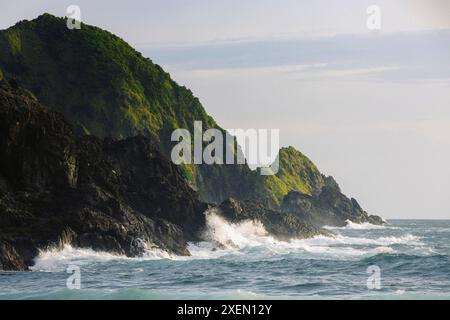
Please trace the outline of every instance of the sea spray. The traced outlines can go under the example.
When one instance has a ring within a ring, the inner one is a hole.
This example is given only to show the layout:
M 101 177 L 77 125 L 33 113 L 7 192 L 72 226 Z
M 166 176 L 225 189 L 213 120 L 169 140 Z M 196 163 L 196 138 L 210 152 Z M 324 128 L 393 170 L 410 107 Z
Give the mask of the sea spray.
M 46 250 L 41 250 L 35 259 L 35 263 L 31 268 L 32 271 L 64 271 L 68 265 L 77 265 L 79 266 L 88 265 L 94 262 L 100 263 L 104 263 L 112 261 L 127 260 L 133 260 L 138 261 L 151 260 L 170 259 L 172 256 L 168 253 L 162 250 L 154 248 L 146 250 L 143 255 L 144 256 L 133 258 L 122 255 L 106 252 L 93 250 L 89 248 L 77 248 L 70 245 L 65 245 L 62 247 L 53 247 Z
M 383 225 L 375 225 L 367 222 L 361 223 L 356 223 L 349 220 L 346 220 L 346 225 L 342 227 L 326 226 L 323 227 L 330 230 L 353 229 L 358 230 L 383 229 L 388 228 L 395 228 L 395 227 Z
M 56 247 L 41 251 L 31 269 L 35 271 L 63 271 L 69 264 L 86 265 L 93 263 L 104 263 L 123 260 L 128 261 L 136 261 L 159 260 L 163 259 L 175 261 L 185 261 L 211 259 L 217 259 L 229 256 L 247 256 L 250 250 L 257 250 L 261 255 L 280 256 L 298 254 L 314 259 L 335 259 L 342 260 L 353 259 L 363 256 L 371 256 L 383 253 L 393 254 L 397 251 L 391 246 L 409 246 L 414 253 L 429 253 L 422 240 L 419 236 L 408 233 L 392 234 L 396 229 L 392 230 L 389 235 L 375 237 L 364 235 L 370 231 L 378 232 L 378 228 L 370 228 L 366 229 L 352 226 L 350 228 L 336 229 L 337 234 L 333 237 L 319 236 L 307 239 L 295 239 L 288 242 L 277 240 L 271 237 L 259 221 L 248 220 L 237 223 L 229 222 L 213 210 L 208 212 L 206 217 L 207 227 L 203 233 L 204 242 L 189 243 L 188 249 L 192 256 L 176 256 L 154 247 L 147 246 L 143 256 L 134 258 L 111 253 L 95 251 L 88 248 L 76 248 L 66 244 L 60 248 Z M 345 235 L 340 232 L 359 232 L 355 235 Z M 384 232 L 390 229 L 379 229 Z
M 232 235 L 235 239 L 241 239 L 241 248 L 232 247 L 220 249 L 213 240 L 188 245 L 192 256 L 184 257 L 159 255 L 155 257 L 131 258 L 66 246 L 61 250 L 42 251 L 33 270 L 46 272 L 17 272 L 0 274 L 0 299 L 28 298 L 55 299 L 71 298 L 90 299 L 218 299 L 313 298 L 400 298 L 450 298 L 450 250 L 447 232 L 437 232 L 450 227 L 450 222 L 408 221 L 395 221 L 390 223 L 397 228 L 369 229 L 337 229 L 335 238 L 322 237 L 286 242 L 276 241 L 265 235 L 257 222 L 235 225 L 222 219 L 209 219 L 208 228 L 223 230 L 222 222 L 240 236 Z M 79 262 L 83 281 L 81 290 L 68 290 L 65 286 L 68 275 L 65 271 L 68 265 Z M 382 271 L 382 291 L 366 290 L 367 266 L 378 265 Z M 250 238 L 244 241 L 241 237 Z
M 222 217 L 213 211 L 208 212 L 206 218 L 207 226 L 203 236 L 205 240 L 217 243 L 226 248 L 241 248 L 249 246 L 256 246 L 261 244 L 264 239 L 274 239 L 270 237 L 261 222 L 249 220 L 237 223 L 231 223 L 227 221 Z
M 231 254 L 242 254 L 251 248 L 259 248 L 269 254 L 277 254 L 281 255 L 296 252 L 307 254 L 314 258 L 333 259 L 346 259 L 354 257 L 375 255 L 379 253 L 395 253 L 395 249 L 389 246 L 394 245 L 408 245 L 423 246 L 420 237 L 410 234 L 402 234 L 398 236 L 364 237 L 364 235 L 352 236 L 347 236 L 337 233 L 334 237 L 318 236 L 307 239 L 294 239 L 290 241 L 279 241 L 270 236 L 259 221 L 248 220 L 237 223 L 232 223 L 228 221 L 212 209 L 206 214 L 207 227 L 203 235 L 205 241 L 198 243 L 192 243 L 188 246 L 192 256 L 186 259 L 215 259 Z M 381 229 L 386 227 L 362 224 L 358 226 L 353 223 L 350 227 L 341 230 L 353 230 L 360 231 Z

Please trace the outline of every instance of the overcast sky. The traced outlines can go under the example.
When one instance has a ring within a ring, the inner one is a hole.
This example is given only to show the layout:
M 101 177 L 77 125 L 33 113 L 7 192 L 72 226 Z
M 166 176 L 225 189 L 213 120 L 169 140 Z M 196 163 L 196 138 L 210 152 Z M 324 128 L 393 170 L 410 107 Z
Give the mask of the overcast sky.
M 46 11 L 62 17 L 69 4 L 80 5 L 83 22 L 99 26 L 119 35 L 168 71 L 177 82 L 190 88 L 200 98 L 208 112 L 225 128 L 280 128 L 281 145 L 293 145 L 311 158 L 323 173 L 335 176 L 346 194 L 356 198 L 367 211 L 389 218 L 450 218 L 450 0 L 394 0 L 382 1 L 350 0 L 346 1 L 252 0 L 94 1 L 71 0 L 10 1 L 0 0 L 0 28 L 7 28 L 22 19 L 31 19 Z M 381 31 L 367 30 L 367 7 L 374 4 L 381 8 Z

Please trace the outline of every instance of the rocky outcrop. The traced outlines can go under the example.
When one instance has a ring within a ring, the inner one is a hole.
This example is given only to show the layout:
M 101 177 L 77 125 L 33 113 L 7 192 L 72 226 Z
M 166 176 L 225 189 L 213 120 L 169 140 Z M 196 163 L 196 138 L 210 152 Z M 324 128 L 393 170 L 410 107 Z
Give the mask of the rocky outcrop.
M 14 82 L 0 81 L 0 270 L 27 270 L 41 249 L 70 245 L 137 257 L 152 247 L 179 255 L 189 255 L 186 241 L 199 241 L 206 226 L 205 210 L 210 206 L 198 200 L 197 194 L 187 183 L 180 170 L 161 153 L 157 142 L 143 136 L 138 136 L 118 141 L 110 139 L 100 139 L 93 136 L 78 137 L 73 133 L 71 125 L 64 120 L 63 116 L 42 106 L 32 94 L 22 89 Z M 250 220 L 261 222 L 269 233 L 281 240 L 287 240 L 329 234 L 327 231 L 301 220 L 298 216 L 269 209 L 258 200 L 236 200 L 230 197 L 217 208 L 223 217 L 232 223 Z
M 0 270 L 13 271 L 24 271 L 28 270 L 28 266 L 24 262 L 23 260 L 12 246 L 7 242 L 0 240 Z
M 172 131 L 178 128 L 184 128 L 193 133 L 194 121 L 200 121 L 204 129 L 215 128 L 223 131 L 207 113 L 197 97 L 187 88 L 176 83 L 161 67 L 139 53 L 123 40 L 109 32 L 93 26 L 83 24 L 81 30 L 72 31 L 67 28 L 65 19 L 44 14 L 31 21 L 22 21 L 5 30 L 0 30 L 0 77 L 15 78 L 20 86 L 33 92 L 40 101 L 52 110 L 59 112 L 73 125 L 76 134 L 90 134 L 102 138 L 122 139 L 142 134 L 157 140 L 161 151 L 166 157 L 170 157 L 172 148 L 175 144 L 171 139 Z M 180 167 L 186 180 L 196 190 L 204 202 L 219 203 L 231 196 L 246 196 L 248 188 L 241 182 L 254 175 L 247 165 L 227 165 L 188 165 Z
M 362 209 L 356 200 L 347 198 L 340 190 L 334 180 L 328 179 L 328 185 L 323 187 L 321 193 L 316 196 L 312 196 L 295 191 L 291 191 L 283 200 L 281 211 L 285 213 L 293 214 L 303 221 L 310 223 L 318 227 L 329 226 L 345 226 L 347 220 L 357 223 L 364 223 L 366 222 L 378 225 L 384 224 L 383 220 L 377 216 L 370 215 Z
M 257 201 L 249 200 L 243 201 L 239 201 L 230 197 L 218 207 L 218 212 L 227 220 L 232 223 L 239 223 L 247 220 L 258 221 L 262 223 L 267 232 L 279 239 L 279 240 L 288 241 L 292 239 L 300 239 L 312 237 L 319 235 L 331 235 L 331 233 L 325 230 L 303 221 L 295 215 L 271 210 Z
M 154 142 L 142 136 L 116 141 L 109 139 L 103 140 L 93 137 L 76 138 L 71 127 L 58 113 L 50 111 L 40 105 L 32 95 L 3 82 L 0 87 L 0 268 L 22 270 L 31 265 L 39 249 L 67 244 L 135 256 L 142 254 L 147 247 L 151 246 L 182 255 L 187 255 L 186 241 L 198 239 L 198 233 L 205 225 L 204 212 L 208 206 L 199 201 L 196 194 L 186 183 L 178 168 L 163 156 Z
M 68 30 L 65 19 L 44 14 L 31 21 L 22 21 L 5 30 L 0 30 L 0 68 L 5 78 L 15 78 L 19 85 L 31 91 L 43 103 L 51 109 L 62 113 L 79 134 L 91 134 L 101 138 L 109 137 L 121 139 L 142 134 L 157 139 L 162 153 L 169 157 L 175 142 L 170 139 L 173 130 L 179 128 L 187 129 L 193 134 L 194 121 L 200 121 L 204 131 L 211 127 L 225 132 L 205 110 L 197 97 L 188 89 L 177 84 L 162 68 L 143 56 L 124 41 L 111 33 L 94 26 L 83 24 L 81 30 Z M 184 165 L 181 169 L 186 180 L 196 190 L 203 201 L 218 204 L 230 197 L 243 200 L 251 198 L 264 202 L 266 206 L 278 210 L 283 197 L 290 191 L 294 190 L 313 195 L 320 191 L 323 185 L 323 177 L 313 162 L 292 147 L 279 150 L 280 171 L 274 176 L 262 176 L 251 170 L 247 164 L 237 165 L 220 164 L 210 165 Z M 237 148 L 224 143 L 224 149 Z
M 78 32 L 68 30 L 64 19 L 45 14 L 32 21 L 23 21 L 8 29 L 0 31 L 0 81 L 5 78 L 17 80 L 0 86 L 0 267 L 20 269 L 30 264 L 40 248 L 67 243 L 136 256 L 142 253 L 146 244 L 179 254 L 188 254 L 185 241 L 198 239 L 199 232 L 205 225 L 205 202 L 217 204 L 230 197 L 238 199 L 236 207 L 227 200 L 221 207 L 231 221 L 247 218 L 260 220 L 268 231 L 281 238 L 306 237 L 323 233 L 322 225 L 343 225 L 347 219 L 356 222 L 382 223 L 381 218 L 367 215 L 355 200 L 344 197 L 333 178 L 323 176 L 313 162 L 293 147 L 282 148 L 279 153 L 280 170 L 273 176 L 262 176 L 247 165 L 194 165 L 176 166 L 166 159 L 175 143 L 170 136 L 175 128 L 185 128 L 193 133 L 193 121 L 202 121 L 203 129 L 214 128 L 222 130 L 208 114 L 190 90 L 175 83 L 163 69 L 140 54 L 119 38 L 104 30 L 86 25 Z M 40 106 L 35 97 L 46 104 L 50 110 Z

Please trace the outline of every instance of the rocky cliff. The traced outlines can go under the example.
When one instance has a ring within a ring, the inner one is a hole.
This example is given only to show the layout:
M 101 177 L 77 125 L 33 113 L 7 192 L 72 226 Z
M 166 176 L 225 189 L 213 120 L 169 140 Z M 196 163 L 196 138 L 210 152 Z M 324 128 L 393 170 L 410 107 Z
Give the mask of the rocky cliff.
M 198 240 L 197 233 L 205 224 L 204 212 L 208 205 L 199 201 L 195 192 L 188 186 L 179 169 L 163 156 L 154 141 L 142 136 L 116 141 L 109 139 L 102 140 L 92 136 L 78 138 L 74 135 L 71 127 L 62 116 L 43 107 L 30 95 L 21 89 L 11 87 L 2 83 L 0 89 L 0 265 L 7 269 L 23 269 L 30 264 L 40 248 L 69 244 L 133 256 L 141 254 L 149 246 L 178 254 L 189 254 L 186 248 L 186 240 Z
M 302 221 L 309 223 L 318 227 L 329 226 L 345 226 L 348 220 L 355 223 L 369 223 L 377 225 L 381 225 L 385 223 L 380 217 L 369 214 L 363 210 L 355 199 L 350 199 L 341 193 L 337 185 L 325 185 L 319 194 L 313 196 L 296 191 L 291 191 L 288 195 L 284 197 L 281 208 L 282 213 L 293 214 Z
M 102 138 L 122 139 L 140 134 L 150 137 L 158 142 L 163 153 L 168 157 L 174 144 L 171 140 L 171 134 L 174 129 L 183 128 L 193 131 L 194 121 L 201 121 L 203 129 L 216 128 L 223 131 L 207 113 L 198 99 L 190 90 L 177 84 L 161 67 L 142 55 L 120 38 L 100 28 L 83 24 L 80 30 L 68 30 L 65 19 L 55 17 L 49 14 L 44 14 L 31 21 L 22 21 L 7 30 L 0 30 L 0 69 L 8 79 L 14 78 L 20 86 L 34 93 L 37 99 L 51 109 L 60 112 L 73 125 L 76 135 L 89 134 Z M 183 175 L 192 187 L 197 190 L 204 201 L 218 203 L 230 196 L 244 195 L 247 190 L 237 178 L 251 175 L 251 170 L 245 165 L 219 165 L 209 166 L 185 165 L 180 167 Z
M 60 112 L 74 126 L 76 134 L 89 134 L 103 138 L 121 139 L 141 134 L 157 140 L 163 153 L 169 157 L 173 145 L 170 136 L 175 128 L 185 128 L 193 132 L 194 121 L 202 121 L 203 130 L 210 128 L 222 129 L 207 113 L 200 102 L 189 89 L 179 85 L 159 66 L 143 56 L 120 38 L 100 28 L 83 24 L 80 30 L 68 30 L 64 19 L 46 13 L 31 21 L 23 21 L 5 30 L 0 31 L 0 69 L 5 77 L 16 80 L 19 85 L 32 92 L 40 101 L 53 110 Z M 198 191 L 202 201 L 218 204 L 229 197 L 243 200 L 251 198 L 261 201 L 273 209 L 277 209 L 285 195 L 293 189 L 311 195 L 320 191 L 323 185 L 323 178 L 316 166 L 305 156 L 290 146 L 279 151 L 280 169 L 276 176 L 261 176 L 246 165 L 181 165 L 182 173 L 190 185 Z M 235 146 L 223 145 L 227 150 Z
M 229 198 L 220 205 L 217 209 L 219 213 L 229 221 L 233 223 L 237 223 L 249 220 L 261 222 L 268 233 L 281 240 L 286 241 L 293 239 L 299 239 L 308 238 L 321 235 L 331 236 L 331 233 L 308 222 L 303 221 L 300 217 L 294 214 L 280 212 L 269 209 L 264 205 L 257 201 L 247 200 L 241 201 L 231 198 Z
M 189 255 L 186 241 L 200 241 L 206 226 L 205 212 L 210 206 L 199 200 L 197 194 L 189 185 L 179 169 L 160 152 L 158 142 L 142 135 L 117 141 L 109 138 L 100 139 L 91 135 L 79 137 L 73 133 L 72 127 L 60 114 L 41 105 L 31 93 L 21 88 L 13 81 L 9 83 L 0 80 L 0 270 L 27 270 L 41 249 L 71 245 L 77 247 L 85 247 L 130 256 L 139 256 L 149 249 L 155 248 L 179 255 Z M 256 200 L 239 202 L 230 198 L 216 210 L 231 223 L 249 220 L 261 222 L 269 233 L 282 240 L 310 237 L 327 232 L 304 221 L 294 215 L 268 209 Z
M 382 223 L 381 218 L 368 215 L 356 201 L 343 195 L 334 179 L 323 176 L 312 161 L 293 147 L 282 148 L 279 153 L 280 171 L 274 176 L 262 176 L 245 165 L 191 165 L 175 166 L 168 160 L 173 143 L 169 137 L 175 128 L 185 128 L 193 132 L 193 121 L 202 121 L 203 129 L 216 128 L 223 131 L 206 112 L 200 102 L 190 90 L 175 83 L 162 68 L 143 56 L 121 39 L 99 28 L 83 24 L 81 30 L 68 30 L 64 19 L 45 14 L 32 21 L 23 21 L 8 29 L 0 31 L 0 79 L 15 79 L 1 84 L 0 158 L 0 268 L 25 268 L 40 248 L 67 243 L 126 254 L 132 256 L 142 254 L 144 244 L 179 254 L 187 254 L 186 241 L 198 239 L 198 231 L 205 227 L 205 203 L 218 204 L 231 197 L 220 208 L 225 217 L 233 221 L 259 218 L 269 231 L 281 238 L 305 237 L 323 233 L 322 225 L 344 225 L 345 221 Z M 224 144 L 224 148 L 236 148 Z

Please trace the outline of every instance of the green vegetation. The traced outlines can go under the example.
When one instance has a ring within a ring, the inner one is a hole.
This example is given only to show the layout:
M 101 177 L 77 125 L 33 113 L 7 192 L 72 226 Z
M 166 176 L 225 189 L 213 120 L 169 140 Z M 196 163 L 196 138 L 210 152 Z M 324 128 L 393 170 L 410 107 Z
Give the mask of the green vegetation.
M 144 57 L 120 38 L 100 28 L 83 24 L 80 30 L 68 30 L 65 19 L 43 14 L 34 20 L 20 22 L 6 30 L 0 31 L 0 78 L 15 79 L 19 85 L 30 91 L 44 104 L 63 113 L 80 134 L 90 134 L 102 137 L 122 138 L 142 134 L 158 139 L 163 152 L 169 157 L 172 146 L 170 135 L 175 128 L 187 128 L 193 131 L 194 121 L 202 121 L 204 129 L 219 128 L 190 90 L 177 84 L 161 67 Z M 292 189 L 311 194 L 323 185 L 322 177 L 312 162 L 293 148 L 280 149 L 280 172 L 275 176 L 261 176 L 246 166 L 231 166 L 219 165 L 212 168 L 200 168 L 194 165 L 180 165 L 183 176 L 209 201 L 219 201 L 230 195 L 237 197 L 257 196 L 278 205 L 283 197 Z
M 11 32 L 6 35 L 6 38 L 10 46 L 12 54 L 20 54 L 22 46 L 21 41 L 20 33 L 18 32 Z
M 83 134 L 91 134 L 101 137 L 123 138 L 141 133 L 160 138 L 163 150 L 167 152 L 170 148 L 170 133 L 177 128 L 190 128 L 195 119 L 203 121 L 205 128 L 218 127 L 213 119 L 209 117 L 196 97 L 186 88 L 175 83 L 162 68 L 140 54 L 120 38 L 99 28 L 83 24 L 80 30 L 70 30 L 66 28 L 65 19 L 45 14 L 32 21 L 23 21 L 8 29 L 0 32 L 0 63 L 7 77 L 16 79 L 19 84 L 35 93 L 41 102 L 63 113 Z M 186 166 L 182 168 L 186 177 L 194 180 L 194 169 Z
M 167 132 L 179 127 L 184 127 L 195 120 L 203 120 L 205 128 L 217 126 L 190 91 L 174 82 L 168 74 L 150 60 L 145 58 L 121 39 L 99 28 L 83 24 L 81 30 L 70 30 L 65 27 L 65 20 L 45 14 L 32 21 L 24 21 L 7 30 L 0 32 L 0 44 L 3 52 L 0 56 L 0 63 L 4 68 L 5 74 L 17 79 L 20 84 L 34 92 L 44 104 L 59 108 L 71 121 L 81 124 L 92 134 L 103 137 L 108 136 L 119 138 L 149 132 L 159 136 L 163 130 Z
M 276 175 L 268 176 L 261 176 L 260 182 L 256 183 L 257 189 L 257 194 L 261 197 L 269 200 L 277 205 L 280 205 L 282 199 L 289 191 L 294 190 L 307 194 L 312 195 L 319 193 L 324 184 L 324 178 L 312 161 L 293 147 L 289 147 L 280 149 L 278 158 L 279 160 L 279 170 Z

